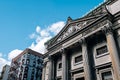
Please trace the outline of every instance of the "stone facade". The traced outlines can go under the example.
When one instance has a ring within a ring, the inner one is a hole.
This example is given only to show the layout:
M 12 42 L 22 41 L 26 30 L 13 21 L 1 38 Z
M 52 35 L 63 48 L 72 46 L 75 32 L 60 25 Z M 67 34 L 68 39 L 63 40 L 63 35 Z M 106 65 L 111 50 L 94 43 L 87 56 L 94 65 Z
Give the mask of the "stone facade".
M 42 80 L 120 80 L 120 0 L 108 0 L 102 4 L 95 9 L 93 10 L 83 17 L 75 20 L 73 20 L 69 17 L 64 27 L 57 35 L 47 42 L 45 43 L 46 49 L 47 50 L 45 54 L 43 71 Z
M 9 73 L 9 79 L 7 80 L 42 80 L 42 75 L 43 61 L 43 55 L 39 53 L 27 48 L 28 49 L 26 49 L 19 55 L 13 59 L 12 58 L 11 67 Z

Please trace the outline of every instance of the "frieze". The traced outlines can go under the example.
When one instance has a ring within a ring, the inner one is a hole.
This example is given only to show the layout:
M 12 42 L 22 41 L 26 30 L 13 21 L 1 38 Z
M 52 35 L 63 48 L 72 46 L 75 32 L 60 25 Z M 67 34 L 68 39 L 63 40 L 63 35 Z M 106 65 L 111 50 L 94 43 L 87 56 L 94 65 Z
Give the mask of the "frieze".
M 108 23 L 108 20 L 106 20 L 102 22 L 89 29 L 85 31 L 82 33 L 83 35 L 84 36 L 94 31 L 100 27 L 101 27 Z
M 96 8 L 97 9 L 92 10 L 90 13 L 85 16 L 86 17 L 92 16 L 95 15 L 101 15 L 107 12 L 106 7 L 104 4 L 101 4 L 101 6 Z

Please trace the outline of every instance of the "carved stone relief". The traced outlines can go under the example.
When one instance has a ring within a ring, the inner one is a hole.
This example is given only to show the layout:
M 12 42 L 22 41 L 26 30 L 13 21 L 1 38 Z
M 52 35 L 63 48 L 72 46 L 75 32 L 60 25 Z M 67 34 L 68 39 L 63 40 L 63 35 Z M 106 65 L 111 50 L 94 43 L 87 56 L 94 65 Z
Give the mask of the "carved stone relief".
M 91 20 L 85 21 L 84 21 L 77 23 L 69 25 L 69 28 L 64 32 L 63 33 L 57 40 L 57 42 L 61 41 L 62 40 L 68 36 L 74 33 L 87 25 L 91 22 L 95 20 L 96 19 L 93 20 L 92 18 Z

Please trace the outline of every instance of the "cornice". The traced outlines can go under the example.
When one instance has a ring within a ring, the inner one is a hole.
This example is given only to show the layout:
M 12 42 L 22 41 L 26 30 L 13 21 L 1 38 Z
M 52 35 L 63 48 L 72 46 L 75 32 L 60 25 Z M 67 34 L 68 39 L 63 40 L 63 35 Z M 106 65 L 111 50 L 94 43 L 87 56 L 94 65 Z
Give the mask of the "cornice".
M 77 31 L 64 39 L 58 43 L 56 43 L 52 45 L 48 48 L 48 51 L 54 47 L 54 48 L 61 45 L 62 44 L 70 39 L 71 39 L 77 36 L 77 35 L 79 35 L 79 33 L 81 33 L 84 32 L 87 28 L 90 28 L 90 25 L 92 27 L 93 25 L 95 25 L 101 21 L 105 20 L 107 18 L 107 14 L 103 16 L 98 19 L 90 24 L 82 28 L 81 30 Z M 106 17 L 105 17 L 106 16 Z M 76 36 L 75 35 L 76 35 Z
M 27 48 L 17 56 L 11 60 L 14 61 L 15 61 L 23 55 L 29 52 L 34 55 L 36 55 L 42 58 L 43 58 L 43 54 L 39 53 L 28 48 Z

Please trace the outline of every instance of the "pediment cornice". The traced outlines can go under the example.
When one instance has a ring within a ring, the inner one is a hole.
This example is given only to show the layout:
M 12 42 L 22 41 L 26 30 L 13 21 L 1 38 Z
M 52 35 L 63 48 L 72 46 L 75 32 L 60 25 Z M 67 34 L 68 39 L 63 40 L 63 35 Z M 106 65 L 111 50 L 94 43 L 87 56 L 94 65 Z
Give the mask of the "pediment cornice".
M 49 44 L 47 44 L 47 48 L 48 48 L 53 45 L 59 43 L 63 40 L 67 38 L 71 35 L 79 31 L 80 30 L 81 30 L 87 26 L 88 26 L 94 23 L 100 19 L 102 17 L 108 14 L 109 16 L 109 13 L 106 8 L 105 6 L 107 5 L 101 5 L 101 6 L 92 11 L 88 14 L 85 16 L 84 17 L 73 20 L 71 17 L 68 17 L 67 22 L 66 20 L 66 24 L 60 32 L 53 38 L 49 41 Z

